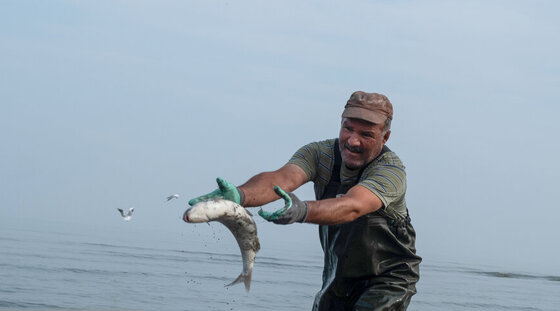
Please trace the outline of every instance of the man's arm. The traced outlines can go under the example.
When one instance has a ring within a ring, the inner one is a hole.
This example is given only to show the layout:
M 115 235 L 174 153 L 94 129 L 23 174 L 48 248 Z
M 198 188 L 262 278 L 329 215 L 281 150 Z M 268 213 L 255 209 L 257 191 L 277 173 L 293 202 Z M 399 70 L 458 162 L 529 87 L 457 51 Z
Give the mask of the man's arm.
M 250 207 L 261 206 L 279 199 L 279 196 L 273 191 L 274 186 L 279 186 L 288 191 L 293 191 L 308 181 L 308 177 L 304 170 L 295 164 L 287 164 L 277 170 L 272 172 L 264 172 L 256 175 L 250 179 L 244 184 L 238 187 L 243 192 L 245 197 L 244 204 L 245 207 Z
M 377 210 L 383 206 L 382 201 L 368 189 L 360 185 L 356 185 L 350 189 L 346 195 L 336 198 L 314 201 L 302 201 L 292 193 L 284 190 L 276 186 L 273 188 L 276 193 L 284 199 L 284 207 L 273 212 L 260 210 L 258 214 L 265 219 L 273 222 L 277 224 L 290 224 L 296 222 L 302 222 L 313 223 L 323 225 L 331 225 L 351 222 L 359 217 Z
M 326 225 L 340 224 L 350 222 L 364 215 L 380 209 L 383 205 L 382 201 L 376 195 L 366 188 L 360 185 L 356 185 L 349 190 L 346 195 L 336 198 L 314 201 L 308 201 L 308 213 L 305 222 Z

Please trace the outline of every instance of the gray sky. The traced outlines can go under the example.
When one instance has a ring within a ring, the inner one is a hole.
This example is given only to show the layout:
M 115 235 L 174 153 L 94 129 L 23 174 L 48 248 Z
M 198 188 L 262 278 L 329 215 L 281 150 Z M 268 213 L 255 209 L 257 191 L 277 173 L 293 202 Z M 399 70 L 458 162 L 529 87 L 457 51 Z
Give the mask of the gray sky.
M 445 260 L 560 275 L 560 251 L 556 227 L 560 214 L 556 193 L 560 172 L 558 143 L 560 107 L 555 101 L 560 97 L 560 23 L 556 15 L 560 8 L 557 1 L 224 1 L 192 1 L 1 1 L 0 6 L 0 221 L 2 227 L 72 230 L 92 229 L 126 235 L 129 230 L 142 240 L 192 235 L 194 229 L 180 220 L 188 198 L 213 190 L 218 175 L 238 185 L 260 171 L 273 170 L 284 164 L 298 147 L 309 142 L 338 136 L 341 110 L 350 94 L 357 90 L 384 93 L 393 101 L 395 113 L 389 145 L 407 165 L 408 183 L 407 203 L 418 235 L 417 248 L 426 261 Z M 315 225 L 277 226 L 259 221 L 261 244 L 271 247 L 320 249 Z M 125 230 L 115 208 L 136 207 L 136 215 Z M 303 199 L 313 199 L 310 185 L 296 192 Z M 181 199 L 164 205 L 166 195 L 181 193 Z M 279 201 L 266 208 L 281 207 Z

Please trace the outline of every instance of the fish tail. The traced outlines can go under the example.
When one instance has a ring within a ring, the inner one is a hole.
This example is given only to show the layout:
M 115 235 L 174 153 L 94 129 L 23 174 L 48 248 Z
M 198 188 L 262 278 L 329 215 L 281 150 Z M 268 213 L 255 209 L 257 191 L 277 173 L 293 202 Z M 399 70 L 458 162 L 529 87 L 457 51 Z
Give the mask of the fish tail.
M 249 292 L 250 288 L 251 281 L 252 275 L 252 271 L 249 271 L 249 273 L 245 275 L 246 274 L 241 273 L 237 278 L 237 279 L 232 282 L 231 283 L 226 285 L 226 287 L 237 284 L 243 282 L 245 286 L 246 292 Z

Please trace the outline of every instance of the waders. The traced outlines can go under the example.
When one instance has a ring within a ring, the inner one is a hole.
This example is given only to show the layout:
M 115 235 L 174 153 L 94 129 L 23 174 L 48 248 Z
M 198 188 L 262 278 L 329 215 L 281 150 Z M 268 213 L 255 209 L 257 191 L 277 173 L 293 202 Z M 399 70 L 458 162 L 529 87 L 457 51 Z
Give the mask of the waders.
M 313 309 L 322 311 L 331 310 L 406 310 L 411 298 L 416 292 L 415 284 L 419 279 L 419 265 L 422 259 L 416 255 L 415 244 L 415 232 L 408 216 L 404 218 L 387 214 L 380 210 L 360 217 L 349 223 L 319 227 L 319 233 L 324 255 L 323 286 L 316 296 Z M 333 198 L 348 191 L 353 185 L 342 185 L 340 181 L 340 167 L 342 162 L 337 139 L 334 145 L 335 162 L 330 180 L 321 199 Z M 381 154 L 390 150 L 385 145 Z

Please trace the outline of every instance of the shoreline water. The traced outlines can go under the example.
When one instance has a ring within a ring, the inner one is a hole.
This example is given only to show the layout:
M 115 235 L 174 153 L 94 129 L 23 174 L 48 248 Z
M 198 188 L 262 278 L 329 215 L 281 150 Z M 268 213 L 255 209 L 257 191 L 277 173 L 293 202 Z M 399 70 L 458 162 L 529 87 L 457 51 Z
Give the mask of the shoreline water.
M 198 240 L 184 239 L 180 245 L 172 243 L 154 244 L 148 241 L 133 243 L 129 240 L 113 241 L 102 241 L 85 233 L 74 235 L 41 231 L 17 230 L 2 228 L 0 232 L 0 245 L 2 252 L 0 259 L 0 277 L 3 281 L 0 290 L 0 310 L 67 309 L 106 310 L 261 310 L 265 307 L 276 310 L 297 310 L 310 308 L 321 282 L 322 258 L 319 254 L 290 253 L 280 249 L 270 249 L 257 255 L 250 294 L 246 294 L 242 286 L 223 287 L 236 277 L 241 270 L 241 259 L 238 249 L 222 247 L 229 242 L 226 231 L 215 229 L 214 235 Z M 559 304 L 560 277 L 501 269 L 488 269 L 466 264 L 425 260 L 421 266 L 421 279 L 418 285 L 418 294 L 413 297 L 409 310 L 417 311 L 432 310 L 526 310 L 553 311 Z M 217 238 L 222 243 L 214 243 Z

